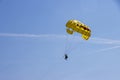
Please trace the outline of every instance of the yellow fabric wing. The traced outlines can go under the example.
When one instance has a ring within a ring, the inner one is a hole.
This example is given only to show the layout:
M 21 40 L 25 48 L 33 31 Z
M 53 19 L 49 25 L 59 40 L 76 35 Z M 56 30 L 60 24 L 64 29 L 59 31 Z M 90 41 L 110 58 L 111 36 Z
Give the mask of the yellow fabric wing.
M 86 40 L 88 40 L 91 35 L 91 31 L 89 27 L 82 23 L 77 20 L 69 20 L 66 24 L 66 32 L 69 34 L 73 34 L 75 32 L 82 34 L 82 38 Z

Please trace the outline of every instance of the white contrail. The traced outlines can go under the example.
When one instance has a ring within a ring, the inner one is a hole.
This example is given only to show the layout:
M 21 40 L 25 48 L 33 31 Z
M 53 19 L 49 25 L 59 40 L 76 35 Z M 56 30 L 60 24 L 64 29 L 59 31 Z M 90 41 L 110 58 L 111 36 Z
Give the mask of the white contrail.
M 47 38 L 52 39 L 50 38 L 59 39 L 66 39 L 68 36 L 70 40 L 71 37 L 72 39 L 72 41 L 80 42 L 85 40 L 83 40 L 79 37 L 81 36 L 74 36 L 74 38 L 71 36 L 62 35 L 56 34 L 24 34 L 10 33 L 0 33 L 0 37 L 19 37 L 32 38 Z M 104 44 L 112 44 L 116 45 L 120 44 L 120 40 L 116 40 L 101 38 L 91 38 L 87 41 L 84 42 L 88 42 L 91 43 Z
M 120 48 L 120 46 L 113 46 L 115 47 L 106 48 L 96 51 L 97 52 L 101 52 L 110 50 Z
M 37 34 L 39 35 L 35 34 L 23 34 L 9 33 L 0 33 L 0 37 L 25 37 L 38 38 L 65 38 L 66 36 L 65 35 L 61 35 L 51 34 Z
M 91 38 L 89 41 L 93 43 L 94 41 L 94 43 L 105 44 L 120 44 L 120 40 L 107 39 L 103 38 Z
M 86 56 L 90 56 L 96 54 L 103 54 L 99 52 L 102 52 L 107 51 L 115 49 L 120 48 L 120 46 L 113 46 L 115 47 L 111 47 L 98 50 L 91 53 Z

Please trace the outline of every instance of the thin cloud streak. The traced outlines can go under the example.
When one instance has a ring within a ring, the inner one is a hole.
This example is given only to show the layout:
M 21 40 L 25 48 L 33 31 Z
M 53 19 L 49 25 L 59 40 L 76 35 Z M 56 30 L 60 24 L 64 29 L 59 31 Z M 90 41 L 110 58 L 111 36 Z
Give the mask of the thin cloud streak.
M 116 46 L 108 48 L 107 48 L 96 51 L 97 52 L 101 52 L 110 50 L 120 48 L 120 46 Z
M 72 39 L 72 41 L 77 42 L 85 41 L 81 39 L 80 36 L 69 36 L 65 35 L 51 34 L 37 34 L 39 35 L 33 34 L 24 34 L 10 33 L 0 33 L 0 37 L 19 37 L 32 38 L 47 38 L 52 39 L 50 38 L 59 39 L 65 39 L 69 37 L 69 39 Z M 100 44 L 111 44 L 116 45 L 120 44 L 120 40 L 107 39 L 103 38 L 91 38 L 87 41 L 86 42 Z
M 120 46 L 113 46 L 115 47 L 111 47 L 98 50 L 87 55 L 88 56 L 94 55 L 97 54 L 103 54 L 100 52 L 109 51 L 115 49 L 116 49 L 120 48 Z
M 120 40 L 107 39 L 103 38 L 91 38 L 90 41 L 91 42 L 102 44 L 120 44 Z
M 9 33 L 0 33 L 0 37 L 24 37 L 28 38 L 26 37 L 30 38 L 28 37 L 33 38 L 65 38 L 66 36 L 65 35 L 61 35 L 49 34 L 37 34 L 39 35 L 33 34 L 23 34 Z

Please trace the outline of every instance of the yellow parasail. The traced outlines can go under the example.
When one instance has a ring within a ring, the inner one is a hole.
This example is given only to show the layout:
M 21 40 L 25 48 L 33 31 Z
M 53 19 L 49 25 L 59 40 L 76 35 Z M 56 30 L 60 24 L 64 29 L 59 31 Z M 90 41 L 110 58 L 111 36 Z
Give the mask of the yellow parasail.
M 82 34 L 82 38 L 86 40 L 88 40 L 91 35 L 91 31 L 89 27 L 77 20 L 69 20 L 66 24 L 66 31 L 67 33 L 72 35 L 74 31 L 75 32 L 80 33 Z

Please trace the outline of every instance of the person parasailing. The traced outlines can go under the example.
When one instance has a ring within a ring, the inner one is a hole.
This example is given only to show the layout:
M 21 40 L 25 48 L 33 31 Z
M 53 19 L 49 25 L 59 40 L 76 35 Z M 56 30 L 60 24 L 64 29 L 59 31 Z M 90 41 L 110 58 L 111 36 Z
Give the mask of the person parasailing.
M 66 23 L 66 31 L 68 34 L 73 35 L 75 31 L 76 33 L 81 34 L 81 36 L 84 40 L 88 40 L 91 37 L 91 29 L 88 26 L 77 20 L 70 20 Z M 66 54 L 64 55 L 64 58 L 66 60 L 68 59 L 68 55 Z M 66 52 L 65 53 L 66 53 Z
M 65 61 L 66 60 L 68 59 L 68 55 L 66 53 L 64 56 Z

